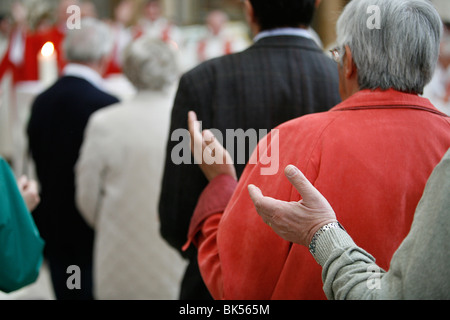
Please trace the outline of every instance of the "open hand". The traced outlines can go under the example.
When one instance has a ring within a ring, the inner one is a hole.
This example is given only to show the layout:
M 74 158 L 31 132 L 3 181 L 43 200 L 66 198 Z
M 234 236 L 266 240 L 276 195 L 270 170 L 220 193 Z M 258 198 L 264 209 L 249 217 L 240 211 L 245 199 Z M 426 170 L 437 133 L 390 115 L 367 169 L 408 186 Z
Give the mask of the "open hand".
M 303 199 L 298 202 L 287 202 L 278 200 L 268 197 L 264 197 L 260 189 L 253 185 L 247 186 L 252 200 L 258 213 L 267 224 L 280 236 L 287 241 L 306 246 L 309 246 L 313 236 L 321 227 L 332 222 L 336 222 L 336 216 L 332 208 L 328 202 L 318 190 L 310 183 L 299 169 L 291 165 L 286 167 L 285 174 L 290 182 L 300 194 Z
M 195 112 L 188 112 L 188 126 L 191 138 L 191 151 L 196 161 L 209 182 L 219 175 L 226 174 L 231 176 L 237 180 L 237 176 L 233 161 L 229 153 L 214 136 L 211 131 L 207 130 L 200 132 L 200 125 Z

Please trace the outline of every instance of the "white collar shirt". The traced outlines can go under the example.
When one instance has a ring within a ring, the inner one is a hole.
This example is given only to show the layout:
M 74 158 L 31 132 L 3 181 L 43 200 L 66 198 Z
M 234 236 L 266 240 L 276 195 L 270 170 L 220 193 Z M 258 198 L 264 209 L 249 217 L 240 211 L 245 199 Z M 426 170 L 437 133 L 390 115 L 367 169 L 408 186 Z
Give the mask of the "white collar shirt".
M 275 36 L 299 36 L 310 39 L 314 39 L 311 33 L 306 29 L 296 28 L 278 28 L 276 29 L 275 29 L 263 31 L 257 34 L 254 38 L 254 42 L 256 42 L 262 39 L 263 38 Z
M 91 68 L 87 66 L 80 64 L 74 63 L 70 63 L 64 67 L 63 74 L 65 76 L 70 76 L 79 78 L 83 79 L 87 81 L 96 87 L 101 90 L 105 90 L 104 81 L 100 74 Z

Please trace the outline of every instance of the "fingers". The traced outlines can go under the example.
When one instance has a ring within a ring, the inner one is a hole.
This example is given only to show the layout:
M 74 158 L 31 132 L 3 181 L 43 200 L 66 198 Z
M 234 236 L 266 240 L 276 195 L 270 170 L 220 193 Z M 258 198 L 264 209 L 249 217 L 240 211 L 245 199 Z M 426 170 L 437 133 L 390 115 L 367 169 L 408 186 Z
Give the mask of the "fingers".
M 214 135 L 213 134 L 210 130 L 204 130 L 202 133 L 203 142 L 204 148 L 208 148 L 211 150 L 215 150 L 215 149 L 217 146 L 222 147 L 220 143 L 216 140 Z
M 19 185 L 20 192 L 26 204 L 29 211 L 33 211 L 37 206 L 40 202 L 40 200 L 38 184 L 35 180 L 29 180 L 24 176 L 18 180 L 18 187 Z
M 32 180 L 30 180 L 28 184 L 28 185 L 27 189 L 31 192 L 32 192 L 37 195 L 39 195 L 38 185 L 36 181 Z
M 208 180 L 210 181 L 219 175 L 224 174 L 232 176 L 237 181 L 237 176 L 231 156 L 210 130 L 205 130 L 201 133 L 201 125 L 197 118 L 195 112 L 190 111 L 188 114 L 188 126 L 191 139 L 191 151 L 197 164 L 198 164 Z
M 316 207 L 324 201 L 326 201 L 320 193 L 310 182 L 298 168 L 292 165 L 288 165 L 285 170 L 285 174 L 290 182 L 296 189 L 300 194 L 303 199 L 303 205 L 310 207 Z
M 205 163 L 209 165 L 214 164 L 233 164 L 232 158 L 227 151 L 222 145 L 215 137 L 213 133 L 209 130 L 205 130 L 201 132 L 201 127 L 195 112 L 191 111 L 188 114 L 188 125 L 191 138 L 191 150 L 194 156 L 198 163 Z
M 200 131 L 200 125 L 197 119 L 197 116 L 195 112 L 190 111 L 188 114 L 188 128 L 191 138 L 191 152 L 197 162 L 201 163 L 202 159 L 203 151 L 203 139 L 202 135 Z
M 25 190 L 27 188 L 28 180 L 26 176 L 22 176 L 17 180 L 17 184 L 20 190 Z
M 196 113 L 191 111 L 188 114 L 188 129 L 191 136 L 191 145 L 193 145 L 195 138 L 198 138 L 198 134 L 200 133 L 200 127 L 198 122 Z
M 260 215 L 264 222 L 270 226 L 271 226 L 270 214 L 268 214 L 268 210 L 267 209 L 262 202 L 263 202 L 264 197 L 260 189 L 257 187 L 253 185 L 249 185 L 248 188 L 249 194 L 252 201 L 258 214 Z

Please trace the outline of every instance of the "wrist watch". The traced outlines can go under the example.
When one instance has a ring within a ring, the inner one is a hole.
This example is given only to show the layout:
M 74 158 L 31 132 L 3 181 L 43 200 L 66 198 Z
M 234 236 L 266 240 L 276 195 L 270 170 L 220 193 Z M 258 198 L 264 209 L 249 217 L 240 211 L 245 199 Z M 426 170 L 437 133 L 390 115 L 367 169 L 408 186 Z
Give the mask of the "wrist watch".
M 314 255 L 316 251 L 316 242 L 320 235 L 331 229 L 339 229 L 339 228 L 345 231 L 345 230 L 339 222 L 332 222 L 321 227 L 314 235 L 309 246 L 309 250 L 312 255 Z

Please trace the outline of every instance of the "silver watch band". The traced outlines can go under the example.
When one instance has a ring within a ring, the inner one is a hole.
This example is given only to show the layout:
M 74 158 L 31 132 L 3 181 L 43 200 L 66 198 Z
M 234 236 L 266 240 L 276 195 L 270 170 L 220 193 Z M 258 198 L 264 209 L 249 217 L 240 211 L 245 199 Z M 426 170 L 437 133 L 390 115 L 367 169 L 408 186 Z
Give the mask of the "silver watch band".
M 331 229 L 336 229 L 340 228 L 345 231 L 345 230 L 339 222 L 332 222 L 320 228 L 314 235 L 309 246 L 309 250 L 312 255 L 314 255 L 316 251 L 316 242 L 320 235 Z

